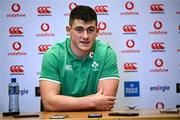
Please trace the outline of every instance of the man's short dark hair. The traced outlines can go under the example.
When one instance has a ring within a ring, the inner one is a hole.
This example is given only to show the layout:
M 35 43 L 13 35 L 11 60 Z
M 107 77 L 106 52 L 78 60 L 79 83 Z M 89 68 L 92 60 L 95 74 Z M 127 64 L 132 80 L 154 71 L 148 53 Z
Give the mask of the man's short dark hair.
M 85 22 L 91 21 L 95 21 L 97 26 L 97 14 L 96 13 L 91 7 L 82 5 L 79 5 L 73 9 L 72 10 L 70 14 L 69 25 L 72 26 L 74 20 L 77 19 L 83 20 Z

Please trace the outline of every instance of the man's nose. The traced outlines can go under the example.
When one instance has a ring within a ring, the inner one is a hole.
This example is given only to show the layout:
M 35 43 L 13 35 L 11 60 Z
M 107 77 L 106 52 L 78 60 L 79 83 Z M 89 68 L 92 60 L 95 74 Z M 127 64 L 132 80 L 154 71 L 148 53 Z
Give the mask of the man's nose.
M 83 33 L 83 38 L 88 38 L 88 34 L 86 29 Z

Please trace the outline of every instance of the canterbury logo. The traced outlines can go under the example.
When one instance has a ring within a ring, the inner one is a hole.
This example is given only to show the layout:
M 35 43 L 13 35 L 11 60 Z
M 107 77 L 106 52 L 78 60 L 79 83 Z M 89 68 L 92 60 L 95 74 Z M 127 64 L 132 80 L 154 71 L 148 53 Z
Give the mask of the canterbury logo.
M 37 12 L 40 14 L 50 14 L 51 12 L 50 8 L 51 10 L 51 7 L 47 6 L 49 7 L 41 7 L 43 6 L 37 8 Z
M 22 65 L 14 65 L 10 67 L 10 71 L 13 73 L 20 73 L 24 72 L 24 66 Z
M 161 12 L 164 11 L 164 5 L 162 4 L 152 4 L 150 7 L 151 11 L 157 12 Z
M 135 7 L 134 6 L 133 2 L 128 1 L 128 2 L 125 3 L 125 7 L 127 10 L 131 10 Z
M 109 6 L 105 5 L 100 5 L 102 6 L 95 6 L 95 10 L 97 13 L 108 12 L 107 7 Z
M 11 7 L 12 11 L 15 12 L 19 12 L 20 10 L 20 5 L 16 3 L 14 3 Z
M 123 31 L 126 32 L 136 32 L 136 25 L 124 25 L 123 27 Z
M 136 63 L 125 63 L 124 66 L 124 70 L 127 71 L 136 71 L 137 69 L 136 65 L 138 64 Z
M 155 50 L 165 49 L 164 44 L 164 42 L 155 42 L 151 44 L 151 48 Z
M 132 40 L 130 39 L 126 41 L 126 46 L 129 48 L 133 48 L 135 46 L 135 42 Z
M 162 59 L 158 58 L 154 61 L 155 66 L 158 67 L 162 67 L 164 62 L 163 61 Z
M 39 45 L 38 50 L 41 52 L 46 52 L 49 48 L 51 45 Z
M 10 34 L 17 35 L 22 35 L 23 34 L 22 27 L 10 27 L 9 32 Z

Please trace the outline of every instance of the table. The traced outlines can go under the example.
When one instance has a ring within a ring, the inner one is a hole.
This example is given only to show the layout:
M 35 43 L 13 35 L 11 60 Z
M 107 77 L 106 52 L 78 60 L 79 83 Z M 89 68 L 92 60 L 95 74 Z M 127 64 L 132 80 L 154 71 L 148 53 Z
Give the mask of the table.
M 136 120 L 180 120 L 180 113 L 176 114 L 163 113 L 160 113 L 158 109 L 139 109 L 133 110 L 125 109 L 121 109 L 116 111 L 123 112 L 138 112 L 139 114 L 139 116 L 110 116 L 107 114 L 113 111 L 89 111 L 71 112 L 37 112 L 35 113 L 40 115 L 39 117 L 29 118 L 15 118 L 11 116 L 5 117 L 3 117 L 1 113 L 0 118 L 0 119 L 7 120 L 11 120 L 13 119 L 18 120 L 22 120 L 26 119 L 31 120 L 31 119 L 33 120 L 48 119 L 50 115 L 59 114 L 68 114 L 69 116 L 69 117 L 65 119 L 70 120 L 133 120 L 131 119 Z M 86 117 L 91 113 L 100 113 L 102 114 L 102 118 L 90 118 Z M 31 113 L 21 113 L 24 114 L 33 114 Z

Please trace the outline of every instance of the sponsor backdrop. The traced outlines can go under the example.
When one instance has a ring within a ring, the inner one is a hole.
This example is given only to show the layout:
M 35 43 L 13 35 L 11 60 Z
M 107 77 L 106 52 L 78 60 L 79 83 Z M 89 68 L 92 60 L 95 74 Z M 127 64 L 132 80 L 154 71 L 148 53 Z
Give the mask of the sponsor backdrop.
M 48 50 L 51 46 L 57 42 L 64 41 L 67 36 L 65 28 L 68 24 L 68 20 L 71 9 L 80 4 L 89 5 L 97 12 L 99 21 L 98 20 L 98 25 L 100 32 L 98 39 L 108 42 L 116 51 L 118 60 L 118 66 L 121 78 L 121 80 L 117 95 L 117 99 L 115 109 L 137 106 L 137 108 L 172 108 L 180 106 L 180 4 L 179 0 L 143 0 L 139 1 L 135 0 L 72 0 L 65 1 L 61 0 L 33 0 L 29 1 L 21 0 L 0 0 L 0 7 L 0 61 L 0 111 L 8 111 L 8 84 L 11 78 L 16 78 L 20 86 L 20 111 L 40 111 L 39 83 L 38 80 L 40 72 L 41 62 L 44 52 Z

